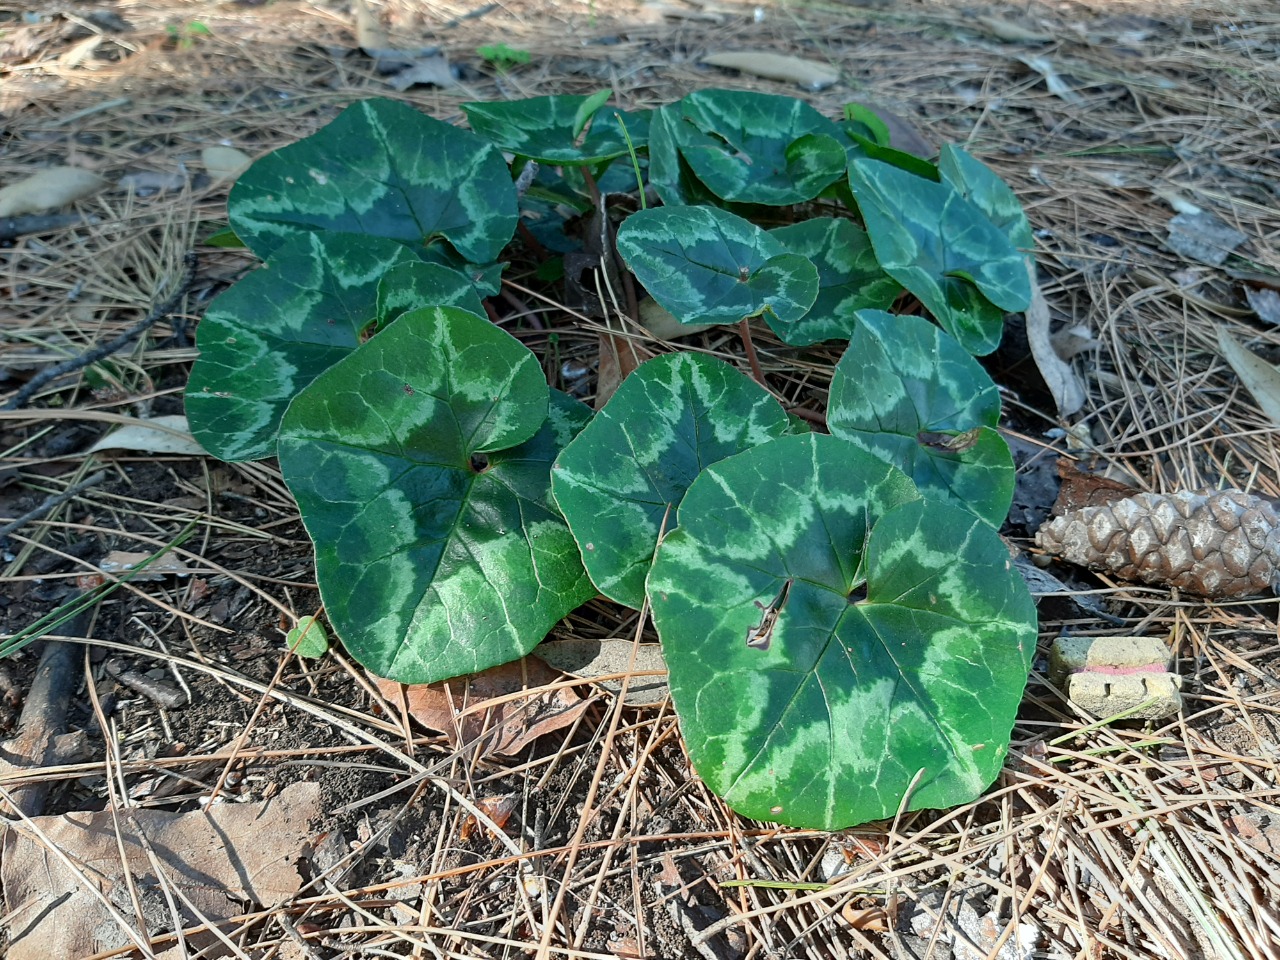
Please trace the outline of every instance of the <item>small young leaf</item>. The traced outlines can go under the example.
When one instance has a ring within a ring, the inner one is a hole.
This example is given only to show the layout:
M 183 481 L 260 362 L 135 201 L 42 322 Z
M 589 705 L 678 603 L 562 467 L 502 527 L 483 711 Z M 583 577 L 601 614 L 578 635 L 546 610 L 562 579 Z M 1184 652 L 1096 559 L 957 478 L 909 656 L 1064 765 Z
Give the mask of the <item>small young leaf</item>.
M 758 385 L 726 363 L 700 354 L 662 354 L 640 365 L 621 385 L 608 403 L 559 456 L 552 473 L 552 493 L 578 543 L 586 569 L 601 594 L 637 610 L 644 600 L 644 584 L 660 530 L 676 527 L 676 510 L 688 486 L 705 466 L 787 433 L 789 421 L 780 404 Z
M 307 615 L 299 618 L 297 625 L 289 631 L 286 637 L 286 647 L 294 652 L 300 657 L 311 659 L 323 657 L 330 647 L 326 630 L 316 617 Z
M 1035 607 L 996 531 L 964 510 L 918 497 L 906 476 L 838 438 L 814 435 L 777 439 L 710 467 L 692 484 L 679 509 L 679 527 L 660 546 L 647 586 L 669 670 L 671 691 L 691 759 L 701 778 L 745 816 L 810 828 L 835 829 L 894 815 L 910 788 L 907 809 L 945 807 L 973 799 L 991 782 L 1002 766 L 1036 641 Z
M 354 103 L 318 133 L 259 158 L 239 179 L 229 194 L 228 207 L 232 227 L 254 252 L 265 259 L 290 236 L 313 231 L 342 231 L 396 240 L 419 251 L 445 239 L 463 259 L 484 265 L 496 260 L 514 233 L 517 221 L 516 193 L 501 152 L 478 136 L 425 115 L 404 104 L 378 98 Z
M 612 91 L 605 90 L 589 97 L 561 95 L 539 97 L 507 102 L 475 102 L 462 105 L 472 129 L 501 149 L 541 163 L 578 166 L 596 164 L 625 155 L 629 152 L 614 110 L 600 110 Z M 638 148 L 644 144 L 642 117 L 623 113 L 628 130 Z M 588 121 L 592 125 L 585 138 L 578 141 Z
M 811 200 L 844 174 L 845 159 L 838 126 L 804 101 L 789 97 L 739 91 L 703 90 L 689 94 L 679 103 L 679 119 L 669 130 L 684 160 L 703 184 L 722 200 L 782 206 Z M 811 135 L 819 135 L 792 152 L 792 144 Z
M 427 683 L 479 670 L 523 656 L 565 615 L 594 594 L 570 533 L 550 500 L 550 464 L 591 415 L 584 405 L 556 392 L 550 397 L 537 360 L 519 342 L 484 319 L 457 308 L 439 307 L 409 312 L 315 380 L 291 405 L 281 427 L 280 465 L 316 547 L 316 574 L 330 623 L 354 657 L 378 675 L 408 683 Z
M 292 398 L 318 374 L 357 348 L 363 333 L 375 320 L 379 280 L 396 265 L 416 262 L 413 252 L 391 240 L 337 233 L 306 233 L 288 241 L 263 265 L 216 298 L 201 321 L 196 338 L 200 354 L 192 370 L 184 397 L 192 433 L 211 454 L 227 461 L 252 460 L 274 455 L 279 422 Z
M 618 230 L 617 249 L 652 298 L 683 323 L 730 323 L 764 314 L 768 322 L 795 323 L 810 309 L 818 293 L 818 274 L 813 264 L 801 256 L 787 253 L 782 243 L 755 225 L 729 212 L 710 207 L 667 207 L 633 213 Z
M 999 343 L 1003 318 L 1000 310 L 1022 311 L 1030 304 L 1030 288 L 1024 257 L 976 205 L 967 199 L 949 183 L 929 181 L 875 160 L 853 160 L 849 166 L 849 180 L 880 263 L 887 273 L 916 295 L 939 321 L 972 354 L 990 353 Z M 990 304 L 989 309 L 976 302 L 975 293 Z
M 818 272 L 819 293 L 811 309 L 795 324 L 771 323 L 772 328 L 785 343 L 806 346 L 823 340 L 848 338 L 856 327 L 856 312 L 862 309 L 888 309 L 903 288 L 882 270 L 865 231 L 849 220 L 833 218 L 814 218 L 789 226 L 768 231 L 792 253 L 802 255 L 813 262 Z
M 907 472 L 923 494 L 964 507 L 997 528 L 1007 516 L 1013 493 L 1014 465 L 1007 445 L 995 429 L 1001 412 L 998 389 L 980 365 L 949 335 L 924 319 L 869 310 L 859 313 L 857 326 L 833 376 L 827 418 L 830 431 Z
M 378 283 L 376 311 L 377 326 L 382 329 L 404 313 L 426 306 L 456 306 L 478 315 L 485 314 L 484 306 L 471 281 L 459 272 L 439 264 L 416 261 L 409 261 L 390 268 Z

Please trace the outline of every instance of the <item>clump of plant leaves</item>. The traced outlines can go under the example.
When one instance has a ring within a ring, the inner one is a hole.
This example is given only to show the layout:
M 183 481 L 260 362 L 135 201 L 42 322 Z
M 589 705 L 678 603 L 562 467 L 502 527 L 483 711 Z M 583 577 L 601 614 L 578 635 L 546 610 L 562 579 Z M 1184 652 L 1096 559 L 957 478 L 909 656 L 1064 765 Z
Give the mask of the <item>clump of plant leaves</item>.
M 606 93 L 465 106 L 470 133 L 382 99 L 355 103 L 315 135 L 261 158 L 240 177 L 229 199 L 230 227 L 265 263 L 215 300 L 202 323 L 186 404 L 193 431 L 209 451 L 231 461 L 276 456 L 315 545 L 317 577 L 329 624 L 348 651 L 377 674 L 405 682 L 435 682 L 518 658 L 597 591 L 622 606 L 652 609 L 690 756 L 703 779 L 744 815 L 827 829 L 975 798 L 1000 770 L 1035 643 L 1035 609 L 996 531 L 1008 508 L 1014 467 L 998 431 L 999 394 L 972 357 L 996 348 L 1006 312 L 1027 307 L 1029 229 L 1015 196 L 989 169 L 960 149 L 945 146 L 937 163 L 890 148 L 883 122 L 857 104 L 835 121 L 795 98 L 708 90 L 650 112 L 613 109 Z M 761 319 L 787 345 L 848 341 L 834 374 L 825 436 L 797 425 L 757 376 L 697 353 L 670 353 L 639 364 L 598 413 L 548 385 L 540 358 L 490 320 L 507 262 L 542 257 L 536 274 L 588 304 L 650 296 L 681 325 L 736 324 L 751 359 L 750 320 Z M 928 316 L 890 314 L 907 290 Z

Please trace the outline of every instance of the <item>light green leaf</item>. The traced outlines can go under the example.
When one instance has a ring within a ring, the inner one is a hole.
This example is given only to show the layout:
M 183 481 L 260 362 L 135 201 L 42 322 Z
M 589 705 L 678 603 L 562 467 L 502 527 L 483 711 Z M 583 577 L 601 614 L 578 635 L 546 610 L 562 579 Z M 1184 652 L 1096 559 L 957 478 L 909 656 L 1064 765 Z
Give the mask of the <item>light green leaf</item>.
M 1005 520 L 1012 500 L 1015 470 L 1008 446 L 996 431 L 1001 407 L 998 388 L 978 363 L 949 335 L 924 319 L 910 315 L 894 316 L 878 311 L 863 311 L 833 378 L 827 417 L 828 430 L 907 472 L 924 495 L 961 506 L 997 527 Z
M 193 435 L 215 456 L 230 462 L 274 456 L 279 422 L 292 398 L 320 372 L 354 351 L 362 335 L 375 321 L 380 279 L 397 265 L 417 262 L 410 250 L 390 240 L 337 233 L 307 233 L 288 240 L 268 261 L 215 299 L 198 327 L 196 341 L 200 352 L 186 388 L 185 406 Z
M 289 631 L 286 637 L 286 648 L 303 658 L 312 659 L 323 657 L 329 649 L 328 635 L 323 625 L 316 617 L 307 615 L 299 618 L 297 625 Z
M 265 259 L 290 237 L 312 231 L 340 231 L 393 239 L 425 255 L 428 248 L 445 240 L 465 260 L 484 265 L 496 260 L 514 233 L 517 221 L 516 192 L 500 152 L 478 136 L 425 115 L 404 104 L 376 98 L 354 103 L 318 133 L 259 158 L 237 181 L 227 202 L 232 227 L 254 252 Z
M 552 472 L 552 492 L 579 545 L 585 567 L 601 594 L 637 610 L 643 604 L 645 580 L 660 531 L 675 528 L 677 508 L 687 488 L 704 467 L 788 432 L 789 421 L 779 402 L 755 383 L 724 362 L 696 354 L 666 354 L 643 363 L 625 379 L 607 404 L 560 455 Z
M 569 531 L 550 499 L 550 464 L 591 415 L 585 406 L 557 392 L 550 397 L 537 360 L 519 342 L 484 319 L 455 307 L 411 311 L 319 377 L 292 403 L 281 427 L 280 465 L 316 547 L 316 575 L 331 625 L 354 657 L 378 675 L 410 683 L 433 682 L 510 661 L 528 653 L 563 616 L 594 594 Z
M 679 528 L 662 542 L 647 588 L 669 671 L 671 691 L 691 761 L 704 781 L 742 815 L 808 828 L 835 829 L 895 815 L 913 783 L 906 809 L 945 807 L 971 800 L 990 784 L 1002 766 L 1036 642 L 1035 607 L 996 531 L 964 510 L 920 498 L 905 475 L 835 437 L 812 435 L 778 439 L 711 466 L 692 484 L 679 509 Z
M 816 218 L 770 231 L 770 235 L 780 241 L 789 252 L 803 256 L 813 262 L 818 272 L 819 293 L 811 309 L 795 324 L 774 323 L 770 325 L 787 344 L 803 346 L 830 339 L 847 339 L 855 328 L 857 311 L 868 308 L 888 309 L 903 288 L 882 270 L 865 231 L 848 219 Z
M 844 174 L 845 158 L 838 126 L 805 102 L 791 97 L 739 91 L 703 90 L 689 94 L 679 104 L 679 119 L 669 125 L 669 132 L 680 153 L 698 179 L 719 198 L 729 201 L 783 206 L 811 200 Z
M 627 154 L 629 150 L 616 114 L 621 112 L 636 148 L 646 143 L 645 115 L 600 109 L 612 92 L 605 90 L 590 96 L 555 95 L 511 101 L 464 103 L 462 107 L 473 130 L 503 150 L 541 163 L 576 166 L 597 164 Z M 581 135 L 589 121 L 590 127 L 584 139 Z
M 764 314 L 768 322 L 795 323 L 810 309 L 818 293 L 818 270 L 804 258 L 787 252 L 782 243 L 755 225 L 731 213 L 711 207 L 667 207 L 633 213 L 617 232 L 617 249 L 652 298 L 683 323 L 730 323 Z
M 850 162 L 849 180 L 879 261 L 886 272 L 917 296 L 937 319 L 970 353 L 981 355 L 996 349 L 1002 330 L 1002 310 L 1019 311 L 1029 306 L 1031 293 L 1025 259 L 998 227 L 949 183 L 926 180 L 879 161 L 866 159 Z

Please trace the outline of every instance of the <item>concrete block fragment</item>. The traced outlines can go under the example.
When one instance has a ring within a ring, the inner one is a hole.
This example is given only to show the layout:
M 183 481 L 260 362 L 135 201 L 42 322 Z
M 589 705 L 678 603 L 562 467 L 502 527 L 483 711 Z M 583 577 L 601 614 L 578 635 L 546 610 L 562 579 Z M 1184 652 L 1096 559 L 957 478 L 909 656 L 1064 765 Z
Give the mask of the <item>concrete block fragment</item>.
M 1170 671 L 1172 660 L 1164 641 L 1156 637 L 1059 637 L 1050 648 L 1048 673 L 1050 681 L 1060 688 L 1071 701 L 1094 716 L 1105 718 L 1123 713 L 1130 719 L 1162 719 L 1176 714 L 1181 708 L 1181 677 Z

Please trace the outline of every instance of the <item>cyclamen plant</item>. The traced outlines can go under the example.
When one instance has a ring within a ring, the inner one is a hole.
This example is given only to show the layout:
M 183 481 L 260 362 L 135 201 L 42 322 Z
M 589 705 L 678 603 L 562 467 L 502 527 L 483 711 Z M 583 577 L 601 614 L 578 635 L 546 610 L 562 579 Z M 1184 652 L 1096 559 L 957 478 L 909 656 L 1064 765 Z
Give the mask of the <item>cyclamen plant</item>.
M 689 755 L 699 775 L 741 814 L 801 826 L 834 829 L 912 809 L 950 806 L 976 797 L 1000 771 L 1036 641 L 1036 610 L 996 531 L 1011 503 L 1014 465 L 998 432 L 999 392 L 974 358 L 998 345 L 1005 313 L 1029 305 L 1028 224 L 1010 188 L 964 150 L 944 146 L 937 164 L 891 148 L 883 122 L 855 104 L 836 122 L 795 98 L 708 89 L 651 112 L 606 108 L 608 93 L 465 105 L 471 132 L 386 100 L 357 102 L 315 135 L 260 158 L 237 182 L 228 201 L 232 229 L 265 263 L 218 298 L 202 321 L 186 402 L 193 432 L 211 453 L 231 462 L 276 456 L 315 545 L 317 577 L 329 621 L 349 652 L 376 674 L 409 683 L 433 682 L 506 662 L 530 652 L 562 617 L 598 593 L 627 608 L 651 608 Z M 639 365 L 598 413 L 548 384 L 537 356 L 489 320 L 482 298 L 496 294 L 521 221 L 552 252 L 582 250 L 565 221 L 594 212 L 600 269 L 608 282 L 634 282 L 683 324 L 764 322 L 788 345 L 849 341 L 832 380 L 825 435 L 808 431 L 763 386 L 727 363 L 695 352 L 668 353 Z M 909 290 L 933 319 L 887 312 Z M 623 193 L 635 209 L 609 238 Z

